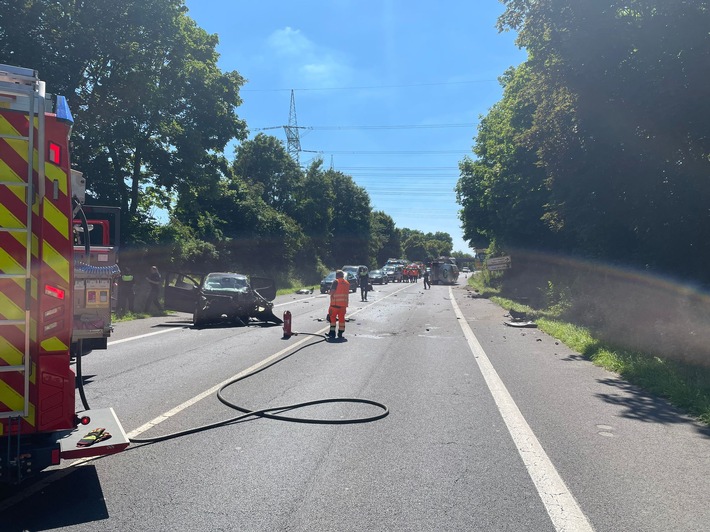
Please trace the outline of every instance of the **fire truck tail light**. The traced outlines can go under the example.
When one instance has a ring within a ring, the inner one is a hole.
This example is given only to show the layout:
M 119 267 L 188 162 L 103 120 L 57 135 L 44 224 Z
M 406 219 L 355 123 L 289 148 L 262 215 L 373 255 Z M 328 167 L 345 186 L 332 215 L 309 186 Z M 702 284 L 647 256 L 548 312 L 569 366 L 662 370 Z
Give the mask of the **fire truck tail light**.
M 50 285 L 45 285 L 44 292 L 45 295 L 56 298 L 61 300 L 65 300 L 65 291 L 61 289 L 54 287 Z
M 57 165 L 61 165 L 61 146 L 53 142 L 49 142 L 49 161 Z
M 51 450 L 51 465 L 59 465 L 60 463 L 60 448 L 56 448 Z

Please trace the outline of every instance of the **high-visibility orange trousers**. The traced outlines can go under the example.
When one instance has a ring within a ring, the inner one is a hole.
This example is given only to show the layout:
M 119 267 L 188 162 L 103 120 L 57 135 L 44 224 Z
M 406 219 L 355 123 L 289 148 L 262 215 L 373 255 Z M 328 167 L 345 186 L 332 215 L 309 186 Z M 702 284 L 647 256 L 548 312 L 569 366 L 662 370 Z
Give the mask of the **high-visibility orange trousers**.
M 331 330 L 335 330 L 335 323 L 337 318 L 338 324 L 338 331 L 345 331 L 345 319 L 346 307 L 340 307 L 330 306 L 328 313 L 330 317 L 330 326 Z

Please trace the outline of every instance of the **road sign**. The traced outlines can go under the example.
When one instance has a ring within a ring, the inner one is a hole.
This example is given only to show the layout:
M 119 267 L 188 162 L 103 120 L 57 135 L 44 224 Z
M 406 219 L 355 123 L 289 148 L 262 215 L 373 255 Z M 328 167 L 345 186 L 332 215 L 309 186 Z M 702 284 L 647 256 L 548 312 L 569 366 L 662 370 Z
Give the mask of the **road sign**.
M 489 258 L 486 262 L 486 268 L 490 271 L 508 269 L 512 267 L 512 262 L 510 256 L 502 256 L 504 257 Z

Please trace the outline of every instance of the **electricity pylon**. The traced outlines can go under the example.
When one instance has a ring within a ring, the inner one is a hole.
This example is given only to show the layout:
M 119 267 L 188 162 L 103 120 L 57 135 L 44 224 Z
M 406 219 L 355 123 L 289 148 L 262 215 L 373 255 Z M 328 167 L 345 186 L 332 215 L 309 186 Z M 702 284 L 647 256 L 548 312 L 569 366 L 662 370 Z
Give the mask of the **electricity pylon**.
M 301 149 L 299 129 L 297 121 L 295 102 L 295 95 L 293 90 L 291 90 L 289 121 L 288 125 L 284 127 L 287 139 L 287 152 L 300 167 L 300 153 Z

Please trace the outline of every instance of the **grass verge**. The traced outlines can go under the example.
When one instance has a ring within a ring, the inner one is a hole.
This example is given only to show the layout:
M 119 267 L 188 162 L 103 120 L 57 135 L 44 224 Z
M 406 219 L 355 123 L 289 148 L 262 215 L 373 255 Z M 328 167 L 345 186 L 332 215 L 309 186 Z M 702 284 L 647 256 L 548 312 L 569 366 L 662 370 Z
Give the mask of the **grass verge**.
M 710 426 L 710 368 L 686 364 L 643 353 L 626 350 L 601 342 L 587 329 L 578 325 L 560 320 L 558 309 L 534 309 L 521 303 L 498 296 L 500 290 L 487 284 L 496 281 L 477 274 L 469 278 L 469 283 L 478 293 L 504 308 L 525 312 L 535 321 L 539 329 L 557 339 L 595 364 L 619 375 L 628 382 L 666 399 L 672 404 L 705 424 Z

